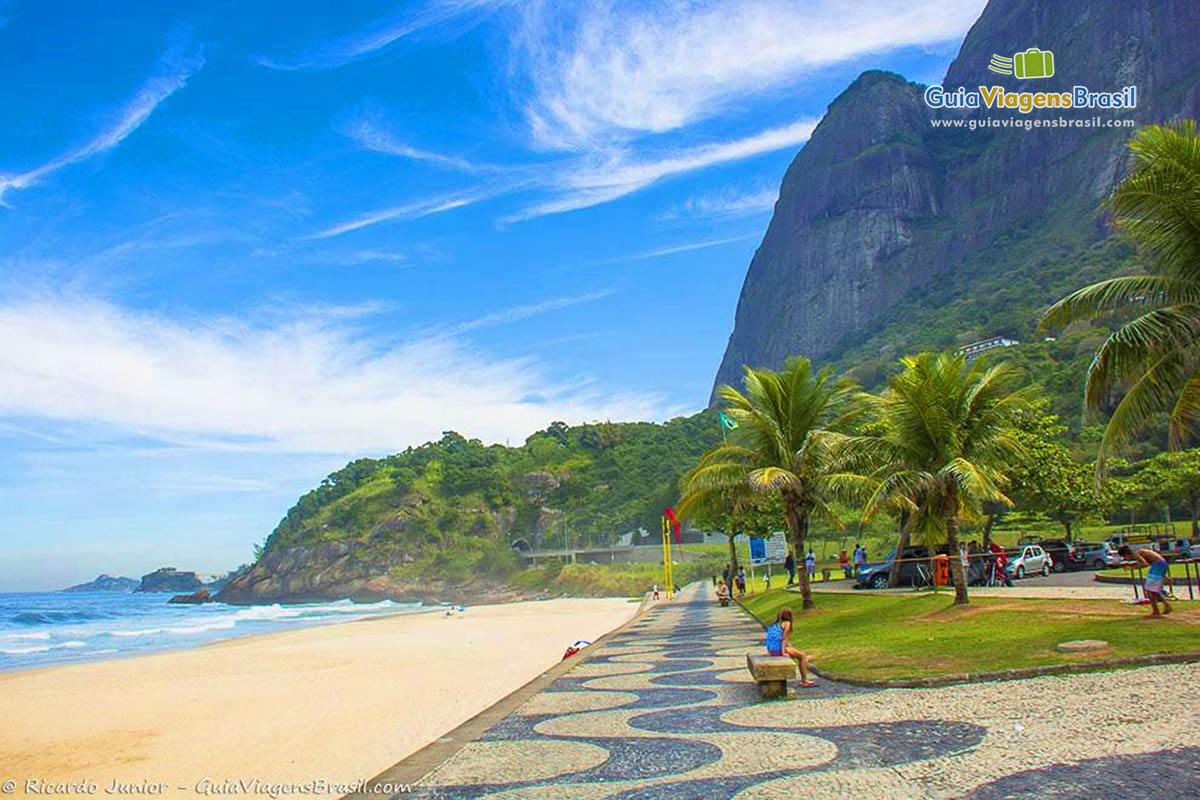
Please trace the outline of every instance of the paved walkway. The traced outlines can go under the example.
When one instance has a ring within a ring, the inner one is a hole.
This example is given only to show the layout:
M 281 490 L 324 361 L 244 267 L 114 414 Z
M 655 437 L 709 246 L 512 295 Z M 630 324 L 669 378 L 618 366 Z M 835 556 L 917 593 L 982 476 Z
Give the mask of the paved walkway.
M 414 795 L 444 798 L 678 798 L 877 797 L 1193 797 L 1200 788 L 1200 665 L 1183 665 L 1012 682 L 915 690 L 853 688 L 821 680 L 815 690 L 798 689 L 795 701 L 759 702 L 745 666 L 745 653 L 762 648 L 762 629 L 738 607 L 718 608 L 707 585 L 693 584 L 674 601 L 652 608 L 581 663 L 423 777 Z

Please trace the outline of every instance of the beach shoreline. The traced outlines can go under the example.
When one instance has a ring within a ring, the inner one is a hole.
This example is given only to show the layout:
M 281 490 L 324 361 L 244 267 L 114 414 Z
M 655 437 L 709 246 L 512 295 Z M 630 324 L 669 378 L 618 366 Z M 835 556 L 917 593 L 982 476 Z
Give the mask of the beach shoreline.
M 0 673 L 0 712 L 7 723 L 0 731 L 0 776 L 15 783 L 14 795 L 40 794 L 66 784 L 67 794 L 110 793 L 169 795 L 219 794 L 226 783 L 304 787 L 292 792 L 320 798 L 344 793 L 320 788 L 350 786 L 378 774 L 528 683 L 560 660 L 565 648 L 578 639 L 595 640 L 634 617 L 639 604 L 619 599 L 556 599 L 470 607 L 464 612 L 400 613 L 300 629 L 224 639 L 191 648 L 102 661 L 11 670 Z M 129 791 L 108 791 L 115 785 Z

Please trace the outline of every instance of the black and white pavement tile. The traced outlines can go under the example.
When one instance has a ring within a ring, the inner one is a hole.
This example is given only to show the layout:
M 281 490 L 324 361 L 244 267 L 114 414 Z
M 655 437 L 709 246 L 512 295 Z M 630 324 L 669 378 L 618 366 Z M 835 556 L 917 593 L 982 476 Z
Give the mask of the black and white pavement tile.
M 1191 705 L 1192 723 L 1167 736 L 1156 719 L 1133 719 L 1120 707 L 1083 733 L 1071 729 L 1069 717 L 1046 720 L 1047 707 L 1022 698 L 1050 695 L 1042 680 L 924 690 L 873 690 L 820 681 L 814 690 L 798 689 L 794 702 L 761 703 L 744 665 L 746 653 L 762 649 L 762 629 L 736 607 L 719 608 L 707 586 L 694 585 L 672 602 L 657 606 L 587 660 L 433 770 L 418 784 L 416 796 L 447 798 L 635 798 L 914 797 L 1130 797 L 1199 797 L 1200 732 L 1200 702 Z M 1095 675 L 1071 676 L 1068 686 L 1086 699 L 1103 680 Z M 1149 668 L 1175 671 L 1200 687 L 1200 669 L 1194 667 Z M 1055 706 L 1049 710 L 1069 715 L 1073 708 Z M 1165 674 L 1132 680 L 1159 681 Z M 1060 683 L 1052 696 L 1062 698 Z

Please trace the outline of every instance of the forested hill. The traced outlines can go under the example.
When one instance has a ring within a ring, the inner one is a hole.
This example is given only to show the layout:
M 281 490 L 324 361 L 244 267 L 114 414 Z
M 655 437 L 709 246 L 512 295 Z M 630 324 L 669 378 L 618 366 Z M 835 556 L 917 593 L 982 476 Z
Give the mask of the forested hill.
M 511 548 L 519 539 L 536 548 L 560 542 L 608 544 L 622 532 L 642 527 L 655 531 L 663 505 L 676 501 L 680 476 L 722 437 L 715 412 L 707 412 L 662 423 L 602 423 L 571 426 L 559 422 L 530 436 L 520 448 L 486 444 L 450 431 L 436 441 L 385 458 L 356 460 L 326 478 L 291 508 L 260 550 L 254 566 L 231 582 L 220 599 L 238 602 L 341 598 L 502 598 L 516 564 Z

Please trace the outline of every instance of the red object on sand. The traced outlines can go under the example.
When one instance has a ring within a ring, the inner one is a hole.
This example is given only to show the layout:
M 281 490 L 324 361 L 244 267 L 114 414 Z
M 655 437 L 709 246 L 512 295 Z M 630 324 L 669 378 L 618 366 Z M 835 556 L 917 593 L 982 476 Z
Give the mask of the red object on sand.
M 664 514 L 667 518 L 673 527 L 675 542 L 679 543 L 680 529 L 679 522 L 672 508 L 667 505 L 664 509 Z

